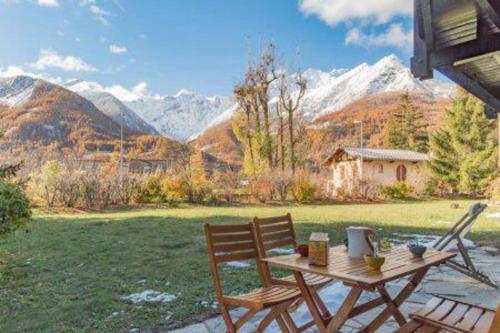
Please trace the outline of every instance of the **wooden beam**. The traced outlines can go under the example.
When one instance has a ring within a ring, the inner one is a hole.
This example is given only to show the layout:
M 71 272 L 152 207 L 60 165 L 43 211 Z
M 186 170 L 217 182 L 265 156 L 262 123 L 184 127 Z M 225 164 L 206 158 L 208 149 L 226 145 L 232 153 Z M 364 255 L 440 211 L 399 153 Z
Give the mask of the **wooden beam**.
M 453 64 L 455 62 L 474 57 L 487 53 L 489 53 L 500 50 L 500 33 L 488 35 L 487 40 L 478 39 L 451 47 L 436 51 L 431 54 L 431 65 L 435 68 Z
M 432 21 L 430 9 L 430 0 L 414 0 L 414 55 L 411 59 L 411 70 L 414 76 L 423 80 L 433 78 L 433 70 L 430 64 L 430 50 L 429 46 L 433 45 Z
M 453 81 L 468 91 L 476 96 L 484 102 L 489 105 L 498 112 L 500 112 L 500 99 L 495 96 L 483 87 L 476 81 L 472 79 L 466 75 L 462 72 L 458 70 L 452 65 L 444 65 L 437 68 L 436 69 Z
M 487 0 L 475 0 L 476 3 L 480 11 L 486 14 L 494 23 L 499 29 L 500 27 L 500 1 L 498 0 L 491 0 L 491 2 Z

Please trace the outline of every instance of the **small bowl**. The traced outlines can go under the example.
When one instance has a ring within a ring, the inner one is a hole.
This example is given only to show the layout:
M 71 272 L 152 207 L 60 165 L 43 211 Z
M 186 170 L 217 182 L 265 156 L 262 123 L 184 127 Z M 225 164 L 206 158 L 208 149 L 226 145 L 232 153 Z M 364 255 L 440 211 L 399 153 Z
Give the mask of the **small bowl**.
M 303 257 L 308 257 L 309 251 L 309 246 L 306 244 L 301 244 L 296 248 L 295 252 L 300 254 Z
M 369 255 L 365 255 L 364 258 L 365 262 L 367 265 L 375 270 L 380 270 L 381 266 L 382 267 L 385 262 L 385 257 L 378 256 L 376 257 Z
M 422 245 L 412 244 L 407 246 L 409 247 L 408 248 L 415 258 L 422 258 L 427 249 L 428 248 Z

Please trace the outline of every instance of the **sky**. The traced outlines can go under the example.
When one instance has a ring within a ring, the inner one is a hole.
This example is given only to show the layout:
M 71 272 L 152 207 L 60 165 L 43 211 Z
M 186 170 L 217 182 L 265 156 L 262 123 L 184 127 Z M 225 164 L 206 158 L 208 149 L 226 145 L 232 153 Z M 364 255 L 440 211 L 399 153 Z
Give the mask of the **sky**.
M 275 43 L 280 60 L 293 70 L 312 68 L 327 71 L 337 68 L 351 68 L 363 62 L 373 63 L 392 52 L 408 64 L 412 49 L 412 0 L 177 0 L 0 0 L 0 77 L 26 73 L 59 82 L 75 78 L 96 82 L 125 99 L 144 94 L 174 94 L 183 88 L 207 96 L 218 95 L 231 96 L 233 86 L 241 80 L 247 63 L 256 58 L 263 45 L 270 42 Z

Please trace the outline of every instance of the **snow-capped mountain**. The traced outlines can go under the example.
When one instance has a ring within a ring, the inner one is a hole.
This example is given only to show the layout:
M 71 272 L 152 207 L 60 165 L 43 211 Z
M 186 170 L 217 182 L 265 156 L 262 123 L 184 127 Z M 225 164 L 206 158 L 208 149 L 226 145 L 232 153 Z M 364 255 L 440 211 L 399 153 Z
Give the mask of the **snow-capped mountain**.
M 302 106 L 302 113 L 308 119 L 312 120 L 318 116 L 337 111 L 356 100 L 371 95 L 387 92 L 404 91 L 408 90 L 412 93 L 421 94 L 433 99 L 443 97 L 447 97 L 452 94 L 452 86 L 433 80 L 421 81 L 413 77 L 409 68 L 404 65 L 399 58 L 394 55 L 390 55 L 371 65 L 364 63 L 350 70 L 333 71 L 325 75 L 307 71 L 303 73 L 308 80 L 308 88 Z
M 321 116 L 338 111 L 353 102 L 367 96 L 388 92 L 406 91 L 424 96 L 430 99 L 446 98 L 453 94 L 453 86 L 435 80 L 421 81 L 413 77 L 409 68 L 395 55 L 388 55 L 372 65 L 364 63 L 352 69 L 334 69 L 328 72 L 312 69 L 305 70 L 302 74 L 307 81 L 307 88 L 300 111 L 305 118 L 311 121 Z M 208 127 L 212 127 L 229 120 L 236 109 L 235 104 L 212 120 Z M 270 88 L 270 103 L 277 103 L 279 90 L 277 84 Z M 292 83 L 297 74 L 295 73 L 290 75 L 289 81 Z M 296 92 L 296 85 L 291 85 L 292 93 Z M 190 137 L 194 139 L 197 135 Z
M 125 124 L 130 128 L 150 134 L 160 134 L 173 139 L 184 141 L 196 138 L 206 130 L 230 119 L 237 107 L 233 97 L 205 97 L 184 89 L 173 95 L 153 95 L 144 91 L 133 98 L 122 100 L 111 90 L 103 87 L 97 83 L 78 80 L 66 82 L 65 87 L 88 99 L 102 112 L 120 124 L 122 111 Z M 390 55 L 371 65 L 364 63 L 352 69 L 335 69 L 328 71 L 309 69 L 302 73 L 308 82 L 307 89 L 300 111 L 305 118 L 312 121 L 318 117 L 337 111 L 357 100 L 367 96 L 388 92 L 406 91 L 425 96 L 431 99 L 436 99 L 452 95 L 453 86 L 433 80 L 419 81 L 413 77 L 408 67 L 403 64 L 401 60 L 394 55 Z M 20 105 L 31 95 L 36 78 L 19 76 L 17 77 L 0 79 L 0 103 L 9 107 Z M 278 102 L 278 89 L 277 84 L 270 89 L 271 103 Z M 292 83 L 297 74 L 291 74 L 290 81 Z
M 213 121 L 227 110 L 233 107 L 235 101 L 231 98 L 221 97 L 205 97 L 183 89 L 174 95 L 161 96 L 155 95 L 148 95 L 140 97 L 135 100 L 124 103 L 133 110 L 146 121 L 157 129 L 161 134 L 174 139 L 184 141 L 202 132 L 213 124 Z
M 14 107 L 19 106 L 29 99 L 33 91 L 34 86 L 37 81 L 37 79 L 27 76 L 14 76 L 16 77 L 0 78 L 0 105 L 4 105 L 8 107 Z
M 117 98 L 103 89 L 98 83 L 79 80 L 71 80 L 66 83 L 65 87 L 90 101 L 102 112 L 112 119 L 118 124 L 120 124 L 122 115 L 124 124 L 130 128 L 146 134 L 155 135 L 159 135 L 159 132 L 151 125 L 146 122 L 133 111 Z

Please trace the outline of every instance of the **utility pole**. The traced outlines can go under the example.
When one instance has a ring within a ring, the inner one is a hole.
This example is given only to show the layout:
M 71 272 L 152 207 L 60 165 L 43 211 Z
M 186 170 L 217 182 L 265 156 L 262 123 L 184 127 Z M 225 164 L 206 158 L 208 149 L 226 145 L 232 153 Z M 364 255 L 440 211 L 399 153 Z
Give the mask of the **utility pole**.
M 120 156 L 119 175 L 119 185 L 121 189 L 123 182 L 123 172 L 122 170 L 123 166 L 123 162 L 124 156 L 123 151 L 124 147 L 123 142 L 123 136 L 124 118 L 123 111 L 121 108 L 120 113 L 121 117 L 120 126 Z
M 363 121 L 354 121 L 355 124 L 360 124 L 360 148 L 363 149 L 364 147 L 364 130 Z M 363 158 L 362 153 L 360 159 L 361 164 L 360 169 L 360 180 L 364 179 L 363 178 Z

